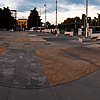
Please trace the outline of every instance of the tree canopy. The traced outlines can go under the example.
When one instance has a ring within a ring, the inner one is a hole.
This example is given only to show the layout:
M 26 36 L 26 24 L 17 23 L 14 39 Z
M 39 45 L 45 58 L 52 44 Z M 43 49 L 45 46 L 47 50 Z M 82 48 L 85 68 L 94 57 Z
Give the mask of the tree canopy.
M 14 26 L 11 24 L 14 24 L 10 21 L 15 19 L 11 16 L 11 12 L 8 6 L 6 9 L 5 6 L 2 10 L 0 7 L 0 28 L 7 28 L 8 31 L 10 29 Z
M 28 18 L 28 27 L 40 27 L 41 25 L 41 20 L 37 10 L 36 9 L 35 7 L 33 10 L 32 9 Z
M 74 17 L 76 18 L 68 18 L 65 20 L 64 21 L 62 24 L 75 23 L 75 19 L 77 23 L 78 22 L 81 22 L 81 19 L 78 17 Z

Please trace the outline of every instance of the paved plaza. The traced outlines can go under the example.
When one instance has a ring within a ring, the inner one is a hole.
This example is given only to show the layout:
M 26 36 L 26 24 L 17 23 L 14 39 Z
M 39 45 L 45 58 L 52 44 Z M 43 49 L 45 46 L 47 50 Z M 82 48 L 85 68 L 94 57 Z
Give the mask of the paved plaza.
M 62 34 L 57 37 L 54 34 L 46 33 L 31 32 L 27 31 L 28 32 L 20 31 L 12 32 L 0 31 L 0 100 L 99 100 L 100 96 L 100 79 L 99 81 L 100 73 L 100 41 L 92 42 L 85 42 L 81 43 L 78 41 L 79 37 L 77 36 L 70 37 L 66 37 Z

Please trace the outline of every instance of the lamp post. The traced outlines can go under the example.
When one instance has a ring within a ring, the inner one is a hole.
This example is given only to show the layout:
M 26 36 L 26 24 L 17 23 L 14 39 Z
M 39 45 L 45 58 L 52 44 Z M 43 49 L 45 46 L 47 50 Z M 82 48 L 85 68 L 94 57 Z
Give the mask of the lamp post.
M 41 31 L 41 8 L 39 12 L 40 12 L 40 33 Z
M 88 30 L 87 23 L 88 11 L 88 0 L 86 0 L 86 37 L 88 37 Z
M 58 34 L 57 29 L 57 0 L 56 1 L 56 38 Z
M 45 28 L 46 26 L 46 3 L 44 4 L 45 8 Z
M 100 14 L 98 13 L 97 12 L 98 18 L 98 27 L 100 24 L 100 19 L 99 21 Z
M 76 17 L 75 20 L 75 36 L 77 34 L 76 29 Z
M 57 0 L 56 1 L 56 31 L 57 29 Z

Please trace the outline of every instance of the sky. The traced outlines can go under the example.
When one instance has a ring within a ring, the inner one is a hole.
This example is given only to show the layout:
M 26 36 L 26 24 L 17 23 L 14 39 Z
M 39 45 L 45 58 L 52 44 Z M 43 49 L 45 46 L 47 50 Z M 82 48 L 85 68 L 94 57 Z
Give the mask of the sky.
M 28 18 L 29 14 L 30 14 L 30 10 L 32 10 L 36 7 L 39 12 L 39 16 L 40 14 L 40 10 L 41 12 L 41 16 L 42 22 L 45 22 L 45 9 L 44 4 L 46 3 L 47 6 L 46 7 L 47 12 L 46 17 L 47 15 L 46 21 L 48 21 L 53 24 L 57 23 L 56 22 L 56 0 L 0 0 L 0 8 L 7 7 L 7 6 L 12 10 L 17 10 L 17 19 L 22 18 L 26 18 L 24 19 Z M 57 16 L 58 23 L 64 22 L 62 21 L 66 20 L 66 18 L 70 17 L 74 17 L 79 16 L 81 18 L 83 13 L 84 15 L 86 12 L 86 0 L 57 0 L 58 2 L 57 6 L 58 10 L 58 15 L 57 13 L 58 17 Z M 97 13 L 100 13 L 100 0 L 89 0 L 89 7 L 88 16 L 93 17 L 91 18 L 97 17 Z

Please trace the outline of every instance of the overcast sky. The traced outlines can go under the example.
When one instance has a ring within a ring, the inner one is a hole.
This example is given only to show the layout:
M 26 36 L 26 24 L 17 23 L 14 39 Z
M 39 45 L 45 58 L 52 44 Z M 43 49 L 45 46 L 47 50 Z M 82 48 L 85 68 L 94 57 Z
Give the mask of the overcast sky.
M 56 5 L 56 0 L 43 0 L 45 1 L 41 0 L 0 0 L 0 8 L 5 7 L 7 7 L 8 6 L 11 10 L 16 9 L 17 11 L 17 18 L 28 18 L 29 14 L 30 14 L 30 10 L 32 10 L 35 6 L 39 12 L 41 8 L 41 17 L 43 22 L 44 22 L 45 16 L 44 12 L 45 10 L 44 5 L 46 1 L 47 7 L 47 21 L 51 22 L 49 23 L 54 23 L 55 25 L 56 11 L 55 13 Z M 79 16 L 80 17 L 83 15 L 81 14 L 85 14 L 85 10 L 86 0 L 58 0 L 58 23 L 59 23 L 63 22 L 66 18 L 71 17 Z M 93 17 L 97 17 L 97 13 L 100 13 L 100 0 L 89 0 L 89 12 L 88 16 L 91 16 L 93 19 Z

